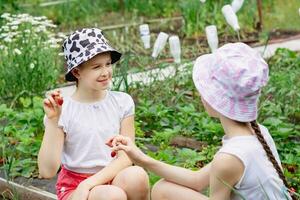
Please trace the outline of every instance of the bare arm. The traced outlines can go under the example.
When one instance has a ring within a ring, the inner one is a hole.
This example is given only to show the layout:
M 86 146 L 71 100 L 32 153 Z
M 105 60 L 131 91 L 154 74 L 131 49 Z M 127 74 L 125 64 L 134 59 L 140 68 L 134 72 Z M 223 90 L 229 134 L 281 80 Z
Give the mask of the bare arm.
M 58 171 L 61 161 L 61 155 L 63 147 L 64 139 L 64 134 L 61 128 L 60 127 L 59 129 L 56 121 L 47 119 L 45 126 L 45 131 L 43 139 L 40 150 L 38 156 L 38 163 L 39 173 L 42 178 L 51 178 L 56 175 L 57 171 Z
M 112 149 L 117 151 L 122 150 L 126 152 L 126 153 L 134 163 L 148 169 L 158 175 L 169 181 L 188 187 L 195 190 L 200 191 L 207 187 L 209 184 L 210 168 L 210 164 L 198 171 L 194 171 L 187 169 L 175 166 L 170 165 L 154 159 L 146 155 L 139 149 L 135 145 L 129 137 L 116 136 L 110 145 L 114 148 Z
M 149 157 L 148 158 L 143 164 L 143 166 L 159 176 L 170 182 L 185 186 L 200 192 L 201 191 L 207 187 L 208 187 L 209 183 L 209 179 L 211 164 L 209 164 L 197 171 L 194 171 L 180 167 L 175 166 L 167 164 Z
M 131 165 L 132 165 L 132 163 L 128 157 L 125 152 L 118 152 L 117 158 L 113 160 L 110 164 L 94 175 L 85 180 L 83 183 L 86 186 L 90 189 L 97 185 L 99 185 L 104 184 L 112 180 L 117 174 L 119 172 L 123 169 Z M 134 140 L 135 131 L 134 128 L 134 116 L 130 116 L 122 120 L 121 125 L 120 134 L 129 137 Z
M 230 196 L 232 192 L 232 189 L 234 186 L 240 179 L 242 175 L 244 170 L 244 166 L 243 164 L 239 159 L 232 155 L 228 154 L 220 153 L 220 154 L 216 156 L 214 160 L 213 159 L 211 168 L 210 185 L 210 200 L 230 200 Z
M 61 110 L 61 105 L 57 104 L 58 99 L 61 99 L 59 90 L 51 93 L 49 97 L 44 100 L 44 110 L 47 117 L 45 123 L 45 131 L 40 149 L 38 156 L 38 162 L 39 174 L 41 178 L 51 178 L 56 175 L 60 165 L 61 159 L 61 155 L 63 147 L 64 139 L 64 133 L 62 129 L 58 127 L 58 120 L 60 116 Z

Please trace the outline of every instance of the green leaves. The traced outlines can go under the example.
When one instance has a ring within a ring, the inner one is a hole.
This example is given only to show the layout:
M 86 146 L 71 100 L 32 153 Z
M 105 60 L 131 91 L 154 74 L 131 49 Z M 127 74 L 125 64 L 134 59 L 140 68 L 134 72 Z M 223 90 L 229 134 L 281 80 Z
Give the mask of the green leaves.
M 21 176 L 28 177 L 35 176 L 37 172 L 36 160 L 38 151 L 40 147 L 42 134 L 44 130 L 43 124 L 42 120 L 44 115 L 42 108 L 42 99 L 37 97 L 31 98 L 21 98 L 17 105 L 21 105 L 21 108 L 17 109 L 12 109 L 8 108 L 5 104 L 0 105 L 0 147 L 1 157 L 5 158 L 8 162 L 1 166 L 0 167 L 6 171 L 10 178 L 16 176 Z

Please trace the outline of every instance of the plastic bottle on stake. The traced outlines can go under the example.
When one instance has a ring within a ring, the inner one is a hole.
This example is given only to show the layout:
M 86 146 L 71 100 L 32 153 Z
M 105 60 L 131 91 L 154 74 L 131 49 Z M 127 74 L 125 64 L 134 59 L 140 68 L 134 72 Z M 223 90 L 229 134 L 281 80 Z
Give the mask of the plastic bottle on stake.
M 231 4 L 231 6 L 234 12 L 237 13 L 238 9 L 239 11 L 242 6 L 244 2 L 244 0 L 233 0 Z
M 181 61 L 181 50 L 179 37 L 174 35 L 175 36 L 171 36 L 169 39 L 170 50 L 175 62 L 176 63 L 180 63 Z
M 154 44 L 152 55 L 153 58 L 157 58 L 158 54 L 161 52 L 164 47 L 166 43 L 168 38 L 168 34 L 164 33 L 165 32 L 160 32 Z
M 235 13 L 230 5 L 226 5 L 222 7 L 222 12 L 227 22 L 234 30 L 238 32 L 238 31 L 240 28 L 238 21 L 238 19 Z
M 206 35 L 209 46 L 212 52 L 214 52 L 218 47 L 218 41 L 219 43 L 218 39 L 217 28 L 215 25 L 210 25 L 205 28 Z
M 140 34 L 142 40 L 144 45 L 145 50 L 146 49 L 150 48 L 150 32 L 148 24 L 143 24 L 139 26 Z

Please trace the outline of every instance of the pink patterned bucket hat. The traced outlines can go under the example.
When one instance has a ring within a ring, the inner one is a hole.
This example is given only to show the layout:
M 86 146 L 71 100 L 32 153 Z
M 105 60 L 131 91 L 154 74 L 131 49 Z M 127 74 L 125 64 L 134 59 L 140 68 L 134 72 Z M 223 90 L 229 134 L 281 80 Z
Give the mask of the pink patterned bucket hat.
M 210 106 L 223 115 L 231 119 L 242 122 L 249 122 L 255 120 L 257 117 L 257 103 L 261 88 L 266 85 L 268 78 L 268 66 L 259 53 L 244 43 L 230 43 L 221 47 L 211 54 L 208 54 L 198 57 L 194 65 L 193 72 L 193 80 L 196 87 L 202 97 Z

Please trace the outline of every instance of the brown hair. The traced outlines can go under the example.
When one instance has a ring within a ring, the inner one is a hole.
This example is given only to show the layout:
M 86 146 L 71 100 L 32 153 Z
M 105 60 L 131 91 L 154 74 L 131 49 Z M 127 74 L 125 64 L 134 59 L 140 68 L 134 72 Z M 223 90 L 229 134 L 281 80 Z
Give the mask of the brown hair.
M 256 120 L 250 122 L 251 126 L 255 132 L 256 135 L 258 139 L 262 145 L 266 153 L 268 158 L 273 165 L 277 172 L 280 178 L 283 182 L 286 187 L 289 188 L 289 186 L 285 176 L 284 176 L 283 172 L 280 167 L 273 154 L 269 146 L 264 138 L 256 121 Z M 296 199 L 295 195 L 292 195 L 292 199 L 295 200 L 297 200 Z

